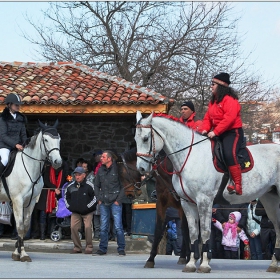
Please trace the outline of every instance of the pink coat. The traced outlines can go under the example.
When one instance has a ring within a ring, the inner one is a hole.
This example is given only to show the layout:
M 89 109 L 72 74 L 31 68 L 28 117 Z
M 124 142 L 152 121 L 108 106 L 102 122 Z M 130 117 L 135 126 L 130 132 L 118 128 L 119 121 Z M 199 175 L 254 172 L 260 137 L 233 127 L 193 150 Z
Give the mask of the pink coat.
M 240 239 L 244 242 L 245 240 L 249 240 L 248 239 L 244 231 L 245 230 L 241 230 L 241 232 L 237 234 L 236 234 L 235 238 L 233 238 L 231 229 L 230 228 L 225 236 L 223 233 L 222 241 L 222 245 L 229 247 L 234 247 L 239 248 L 240 243 Z M 223 232 L 222 224 L 218 221 L 217 220 L 214 224 L 214 226 Z

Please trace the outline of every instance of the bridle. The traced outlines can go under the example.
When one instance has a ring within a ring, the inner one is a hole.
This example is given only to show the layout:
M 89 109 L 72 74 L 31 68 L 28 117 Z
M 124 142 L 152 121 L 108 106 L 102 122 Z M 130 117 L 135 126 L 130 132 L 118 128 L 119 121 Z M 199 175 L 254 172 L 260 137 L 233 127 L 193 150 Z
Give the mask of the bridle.
M 140 190 L 142 185 L 143 185 L 143 182 L 137 182 L 132 176 L 130 172 L 130 170 L 136 171 L 138 172 L 135 168 L 135 170 L 130 168 L 127 164 L 125 159 L 123 153 L 121 154 L 122 162 L 126 170 L 127 174 L 129 178 L 130 183 L 127 185 L 123 187 L 125 191 L 128 187 L 134 186 L 134 188 L 133 192 L 135 192 L 135 190 Z
M 162 137 L 154 127 L 150 124 L 146 125 L 140 124 L 141 119 L 136 123 L 136 128 L 150 128 L 151 132 L 151 136 L 150 149 L 148 153 L 138 153 L 137 151 L 136 155 L 142 159 L 143 161 L 147 162 L 152 165 L 153 170 L 157 169 L 158 165 L 156 165 L 157 157 L 158 156 L 155 156 L 156 152 L 155 147 L 155 141 L 154 137 L 155 133 L 158 135 L 163 142 L 164 144 L 164 141 Z M 208 136 L 204 139 L 194 143 L 194 130 L 192 130 L 192 135 L 191 144 L 179 150 L 174 152 L 167 155 L 165 156 L 167 157 L 174 154 L 178 153 L 184 150 L 189 149 L 185 161 L 179 171 L 175 170 L 171 173 L 165 170 L 164 171 L 170 175 L 175 174 L 179 176 L 181 186 L 182 190 L 187 198 L 192 202 L 195 203 L 187 194 L 184 189 L 183 186 L 182 178 L 181 173 L 183 170 L 186 164 L 191 153 L 192 149 L 193 146 L 206 140 L 208 140 Z M 151 158 L 151 160 L 147 160 L 145 157 Z
M 26 206 L 27 208 L 30 204 L 33 196 L 34 191 L 34 187 L 38 182 L 41 176 L 42 176 L 43 170 L 44 164 L 49 161 L 50 161 L 49 154 L 50 156 L 50 153 L 56 150 L 58 150 L 60 153 L 60 149 L 58 148 L 53 148 L 50 150 L 47 149 L 43 135 L 44 137 L 45 133 L 47 135 L 54 139 L 59 139 L 60 137 L 59 133 L 57 136 L 56 136 L 48 132 L 49 130 L 54 129 L 52 126 L 51 128 L 47 128 L 42 131 L 42 138 L 40 142 L 40 148 L 42 151 L 42 142 L 46 156 L 46 158 L 44 159 L 37 159 L 29 155 L 23 150 L 21 154 L 21 157 L 24 168 L 33 185 L 32 186 L 32 193 L 30 197 L 30 200 L 27 206 Z M 30 174 L 27 169 L 26 165 L 24 161 L 23 155 L 24 155 L 32 159 L 32 160 L 39 161 L 40 163 L 40 171 L 39 175 L 35 181 L 33 181 Z M 42 162 L 44 163 L 42 166 L 41 163 Z

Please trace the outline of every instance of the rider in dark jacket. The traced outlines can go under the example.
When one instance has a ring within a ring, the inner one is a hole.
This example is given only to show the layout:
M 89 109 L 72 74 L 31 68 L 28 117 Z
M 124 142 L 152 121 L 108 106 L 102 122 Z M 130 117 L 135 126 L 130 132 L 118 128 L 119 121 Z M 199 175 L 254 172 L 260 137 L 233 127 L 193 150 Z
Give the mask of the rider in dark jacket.
M 18 107 L 22 104 L 20 97 L 15 93 L 10 93 L 5 100 L 6 107 L 1 114 L 0 121 L 0 154 L 1 158 L 0 165 L 0 174 L 1 176 L 8 162 L 9 155 L 11 150 L 14 149 L 21 151 L 23 150 L 23 145 L 27 139 L 26 126 L 25 128 L 26 121 L 26 117 L 19 112 L 20 107 Z

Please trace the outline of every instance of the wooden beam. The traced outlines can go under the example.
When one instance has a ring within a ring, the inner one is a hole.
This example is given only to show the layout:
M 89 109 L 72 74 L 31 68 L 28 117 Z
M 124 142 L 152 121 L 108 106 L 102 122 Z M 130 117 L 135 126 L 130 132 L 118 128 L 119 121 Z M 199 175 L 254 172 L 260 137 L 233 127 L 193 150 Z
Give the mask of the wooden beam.
M 168 108 L 168 104 L 159 104 L 153 105 L 149 104 L 117 105 L 113 104 L 98 105 L 100 104 L 80 105 L 81 104 L 75 105 L 60 105 L 62 104 L 56 105 L 32 104 L 25 105 L 21 105 L 20 113 L 28 114 L 64 114 L 68 115 L 79 114 L 91 115 L 98 114 L 135 114 L 138 110 L 144 113 L 149 113 L 153 112 L 158 113 L 167 113 Z M 2 112 L 5 107 L 5 105 L 1 104 L 0 109 Z

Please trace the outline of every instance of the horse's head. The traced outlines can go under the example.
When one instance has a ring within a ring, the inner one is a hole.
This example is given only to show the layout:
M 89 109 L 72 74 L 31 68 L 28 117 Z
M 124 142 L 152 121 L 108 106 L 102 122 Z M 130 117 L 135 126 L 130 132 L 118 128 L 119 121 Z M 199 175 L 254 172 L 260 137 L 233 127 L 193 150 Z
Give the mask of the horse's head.
M 137 168 L 141 174 L 147 173 L 152 170 L 152 166 L 155 162 L 155 159 L 157 155 L 162 149 L 164 145 L 164 141 L 158 132 L 153 126 L 152 120 L 153 116 L 152 112 L 147 118 L 143 119 L 141 113 L 137 110 L 136 121 L 137 121 L 136 128 L 135 139 L 137 147 Z
M 43 151 L 41 152 L 45 153 L 46 159 L 51 163 L 52 167 L 56 169 L 60 167 L 62 164 L 62 159 L 60 155 L 60 141 L 61 139 L 59 134 L 57 130 L 58 123 L 58 119 L 53 126 L 49 126 L 45 125 L 39 120 L 38 120 L 42 135 Z
M 127 197 L 131 198 L 135 198 L 141 195 L 142 191 L 141 190 L 141 175 L 137 169 L 136 168 L 136 163 L 137 159 L 136 154 L 136 149 L 132 149 L 128 151 L 127 151 L 122 154 L 121 155 L 122 160 L 119 164 L 119 169 L 118 167 L 121 182 L 124 188 L 125 194 Z

